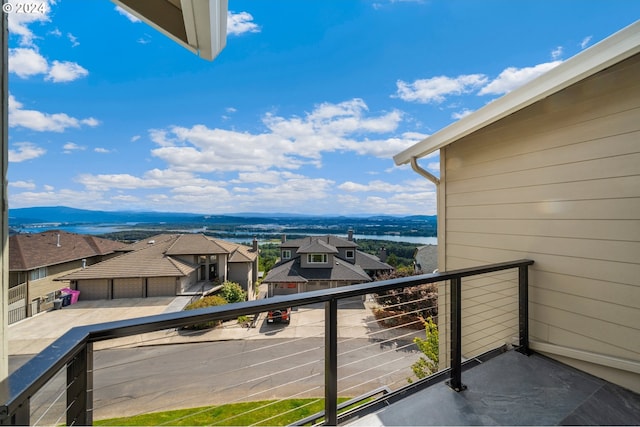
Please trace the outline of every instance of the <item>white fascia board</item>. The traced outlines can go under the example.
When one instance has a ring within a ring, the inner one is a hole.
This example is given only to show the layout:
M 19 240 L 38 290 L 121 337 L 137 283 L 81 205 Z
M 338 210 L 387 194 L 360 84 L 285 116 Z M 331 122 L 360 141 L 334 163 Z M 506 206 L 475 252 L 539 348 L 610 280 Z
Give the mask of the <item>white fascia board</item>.
M 201 57 L 208 60 L 213 60 L 222 50 L 226 45 L 228 0 L 181 0 L 181 4 L 188 43 L 193 50 Z
M 457 140 L 489 125 L 528 106 L 640 52 L 640 20 L 632 24 L 586 50 L 576 55 L 544 74 L 441 130 L 394 156 L 394 161 L 397 165 L 408 164 L 412 158 L 421 158 Z

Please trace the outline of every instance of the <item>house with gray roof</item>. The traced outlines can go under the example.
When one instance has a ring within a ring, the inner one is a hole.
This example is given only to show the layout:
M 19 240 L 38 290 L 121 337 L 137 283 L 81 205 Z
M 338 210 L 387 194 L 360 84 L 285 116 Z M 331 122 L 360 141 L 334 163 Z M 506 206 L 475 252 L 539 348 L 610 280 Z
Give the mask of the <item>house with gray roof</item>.
M 257 279 L 258 261 L 258 248 L 256 239 L 252 247 L 233 243 L 198 234 L 162 234 L 131 244 L 129 253 L 72 273 L 58 279 L 70 282 L 70 288 L 80 291 L 80 299 L 102 299 L 133 298 L 180 295 L 196 289 L 210 288 L 216 283 L 232 281 L 241 285 L 250 299 L 254 298 L 253 285 Z
M 280 261 L 269 272 L 263 282 L 269 285 L 268 292 L 269 296 L 289 294 L 349 285 L 371 281 L 377 273 L 394 270 L 392 266 L 383 262 L 377 257 L 357 250 L 358 245 L 353 240 L 353 235 L 350 231 L 347 239 L 331 235 L 319 236 L 312 236 L 288 241 L 284 235 L 280 248 Z
M 61 276 L 119 255 L 129 250 L 126 244 L 94 236 L 66 232 L 61 230 L 50 230 L 39 233 L 28 233 L 16 234 L 9 237 L 9 315 L 11 323 L 51 307 L 57 291 L 64 286 L 55 279 Z

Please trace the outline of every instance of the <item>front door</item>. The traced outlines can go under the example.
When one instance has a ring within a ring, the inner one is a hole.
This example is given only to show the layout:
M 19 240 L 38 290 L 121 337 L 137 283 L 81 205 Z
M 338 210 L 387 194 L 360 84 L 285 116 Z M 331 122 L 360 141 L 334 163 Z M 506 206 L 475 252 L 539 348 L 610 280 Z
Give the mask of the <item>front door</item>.
M 209 280 L 213 281 L 218 277 L 217 272 L 217 264 L 210 264 L 209 267 Z

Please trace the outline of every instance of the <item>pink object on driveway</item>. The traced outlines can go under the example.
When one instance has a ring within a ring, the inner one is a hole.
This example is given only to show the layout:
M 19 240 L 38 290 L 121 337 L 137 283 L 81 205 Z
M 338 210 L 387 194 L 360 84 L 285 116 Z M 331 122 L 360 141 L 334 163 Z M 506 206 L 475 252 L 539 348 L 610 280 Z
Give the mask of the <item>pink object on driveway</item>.
M 71 304 L 74 304 L 78 302 L 80 291 L 76 290 L 73 290 L 69 288 L 63 288 L 59 290 L 64 293 L 71 294 Z

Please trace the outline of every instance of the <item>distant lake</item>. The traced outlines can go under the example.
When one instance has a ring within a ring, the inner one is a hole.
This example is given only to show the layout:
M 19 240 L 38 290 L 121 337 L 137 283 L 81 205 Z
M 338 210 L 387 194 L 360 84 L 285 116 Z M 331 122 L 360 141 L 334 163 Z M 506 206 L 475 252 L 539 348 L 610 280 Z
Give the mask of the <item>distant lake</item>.
M 61 230 L 72 233 L 95 235 L 123 231 L 132 229 L 123 224 L 119 225 L 67 225 L 53 223 L 49 224 L 39 224 L 32 227 L 22 227 L 13 229 L 22 233 L 37 233 L 52 230 Z M 367 239 L 397 242 L 404 242 L 422 245 L 437 245 L 437 237 L 415 236 L 387 235 L 378 235 L 360 234 L 354 233 L 354 240 Z M 253 238 L 253 234 L 240 237 L 234 237 L 226 236 L 221 239 L 236 243 L 245 243 L 250 242 Z M 195 233 L 206 231 L 205 229 L 199 228 L 197 229 L 186 229 L 172 230 L 172 232 Z M 258 234 L 258 239 L 259 243 L 268 243 L 273 240 L 265 240 Z M 305 233 L 305 235 L 324 235 L 332 233 Z M 168 232 L 165 230 L 159 230 L 159 233 Z M 279 234 L 275 231 L 267 234 Z

